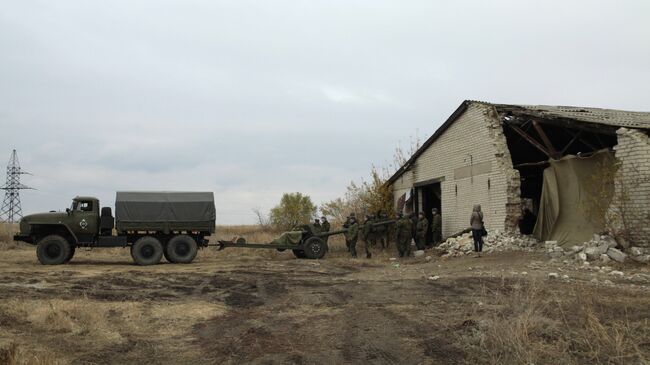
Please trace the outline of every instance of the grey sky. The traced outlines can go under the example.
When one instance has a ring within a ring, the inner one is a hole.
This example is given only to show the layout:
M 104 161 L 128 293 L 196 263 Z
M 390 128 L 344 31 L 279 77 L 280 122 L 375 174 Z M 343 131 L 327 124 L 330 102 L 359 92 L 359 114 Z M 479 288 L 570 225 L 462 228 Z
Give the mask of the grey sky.
M 23 181 L 40 190 L 23 192 L 24 213 L 63 208 L 75 194 L 93 194 L 112 206 L 115 190 L 211 190 L 216 194 L 219 224 L 253 223 L 252 208 L 270 209 L 284 192 L 300 191 L 311 195 L 317 203 L 341 196 L 348 182 L 368 175 L 371 164 L 385 165 L 400 139 L 404 145 L 417 131 L 424 140 L 465 98 L 505 103 L 572 105 L 650 111 L 650 1 L 135 1 L 20 1 L 0 1 L 0 163 L 4 164 L 15 147 L 24 168 L 34 173 Z

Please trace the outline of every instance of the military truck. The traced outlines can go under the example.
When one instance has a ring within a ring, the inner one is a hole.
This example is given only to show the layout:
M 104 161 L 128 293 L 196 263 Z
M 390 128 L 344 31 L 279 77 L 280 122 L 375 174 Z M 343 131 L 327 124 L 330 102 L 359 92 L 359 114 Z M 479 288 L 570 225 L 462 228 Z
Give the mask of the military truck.
M 110 207 L 100 207 L 100 201 L 93 197 L 78 196 L 73 199 L 71 207 L 62 212 L 53 212 L 28 215 L 22 218 L 19 225 L 20 230 L 13 240 L 26 242 L 37 246 L 37 258 L 43 265 L 55 265 L 68 263 L 74 255 L 76 248 L 130 247 L 131 255 L 137 265 L 151 265 L 159 263 L 163 256 L 171 263 L 191 263 L 196 256 L 199 247 L 208 247 L 208 237 L 215 232 L 215 210 L 213 192 L 116 192 L 115 219 Z

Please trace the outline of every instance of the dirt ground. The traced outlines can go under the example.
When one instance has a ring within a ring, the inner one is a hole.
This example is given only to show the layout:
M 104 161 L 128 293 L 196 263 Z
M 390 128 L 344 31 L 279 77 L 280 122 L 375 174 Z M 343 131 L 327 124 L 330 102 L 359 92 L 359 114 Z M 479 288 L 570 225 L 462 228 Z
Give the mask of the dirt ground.
M 431 258 L 391 260 L 394 252 L 376 250 L 373 259 L 350 259 L 341 244 L 334 244 L 328 256 L 318 261 L 295 259 L 289 252 L 231 249 L 219 252 L 212 248 L 201 251 L 194 263 L 187 265 L 162 264 L 149 267 L 133 266 L 128 250 L 79 250 L 68 266 L 41 266 L 30 246 L 0 251 L 0 359 L 21 363 L 122 364 L 149 363 L 172 364 L 343 364 L 377 364 L 646 363 L 650 350 L 650 282 L 643 278 L 650 272 L 643 266 L 620 267 L 625 276 L 584 269 L 574 264 L 551 263 L 540 253 L 501 253 L 478 258 L 441 259 L 432 251 L 426 252 Z M 557 272 L 561 278 L 548 278 L 549 272 Z

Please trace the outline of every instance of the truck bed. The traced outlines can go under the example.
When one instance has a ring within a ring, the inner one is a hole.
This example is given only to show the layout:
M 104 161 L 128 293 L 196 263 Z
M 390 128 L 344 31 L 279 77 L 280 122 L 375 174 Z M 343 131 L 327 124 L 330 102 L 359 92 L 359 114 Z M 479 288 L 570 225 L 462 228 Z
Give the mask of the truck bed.
M 164 192 L 117 192 L 115 206 L 115 227 L 119 232 L 130 231 L 158 231 L 167 233 L 174 231 L 197 231 L 214 233 L 216 215 L 213 192 Z

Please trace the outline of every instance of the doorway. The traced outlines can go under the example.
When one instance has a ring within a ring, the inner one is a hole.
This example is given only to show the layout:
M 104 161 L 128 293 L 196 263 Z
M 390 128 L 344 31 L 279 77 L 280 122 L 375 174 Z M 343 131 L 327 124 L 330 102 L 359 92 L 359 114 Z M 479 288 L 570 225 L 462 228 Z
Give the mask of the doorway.
M 432 243 L 433 241 L 432 225 L 431 224 L 433 216 L 432 213 L 432 209 L 436 208 L 439 214 L 444 214 L 441 210 L 441 181 L 429 183 L 423 185 L 417 186 L 418 192 L 417 196 L 421 198 L 421 210 L 425 215 L 430 224 L 427 232 L 426 241 L 427 245 Z

